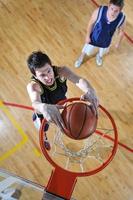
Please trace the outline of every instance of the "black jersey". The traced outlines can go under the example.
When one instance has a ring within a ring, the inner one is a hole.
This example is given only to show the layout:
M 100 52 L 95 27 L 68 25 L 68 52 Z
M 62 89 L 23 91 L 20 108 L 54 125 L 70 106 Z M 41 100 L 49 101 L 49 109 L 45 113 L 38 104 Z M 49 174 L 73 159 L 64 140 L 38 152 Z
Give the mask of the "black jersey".
M 55 104 L 56 104 L 61 100 L 62 100 L 66 99 L 66 95 L 67 89 L 66 80 L 67 79 L 63 80 L 59 77 L 57 69 L 58 67 L 53 66 L 54 73 L 55 77 L 55 81 L 52 86 L 47 86 L 45 85 L 33 76 L 31 79 L 32 80 L 38 83 L 39 83 L 40 86 L 42 90 L 41 97 L 41 99 L 42 103 Z

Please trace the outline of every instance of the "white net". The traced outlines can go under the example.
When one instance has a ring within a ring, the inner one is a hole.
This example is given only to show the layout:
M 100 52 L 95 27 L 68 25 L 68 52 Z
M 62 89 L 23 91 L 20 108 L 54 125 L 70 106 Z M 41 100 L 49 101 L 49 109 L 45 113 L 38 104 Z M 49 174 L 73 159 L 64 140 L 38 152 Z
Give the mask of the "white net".
M 110 135 L 110 133 L 114 132 L 111 129 L 105 132 L 101 134 L 95 133 L 86 139 L 80 140 L 74 140 L 70 138 L 63 133 L 53 124 L 51 124 L 48 132 L 48 136 L 51 147 L 51 149 L 49 153 L 53 160 L 54 159 L 56 163 L 62 167 L 71 171 L 76 171 L 84 172 L 87 170 L 92 170 L 92 169 L 97 167 L 103 163 L 104 163 L 111 153 L 113 148 L 113 142 L 104 137 L 106 133 L 106 135 Z

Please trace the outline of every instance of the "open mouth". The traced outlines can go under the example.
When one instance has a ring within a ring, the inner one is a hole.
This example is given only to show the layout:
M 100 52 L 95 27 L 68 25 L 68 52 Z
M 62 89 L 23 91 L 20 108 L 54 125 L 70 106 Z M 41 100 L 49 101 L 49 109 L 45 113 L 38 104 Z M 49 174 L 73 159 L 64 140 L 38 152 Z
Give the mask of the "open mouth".
M 45 80 L 46 84 L 51 85 L 53 84 L 53 79 L 50 79 L 46 81 Z

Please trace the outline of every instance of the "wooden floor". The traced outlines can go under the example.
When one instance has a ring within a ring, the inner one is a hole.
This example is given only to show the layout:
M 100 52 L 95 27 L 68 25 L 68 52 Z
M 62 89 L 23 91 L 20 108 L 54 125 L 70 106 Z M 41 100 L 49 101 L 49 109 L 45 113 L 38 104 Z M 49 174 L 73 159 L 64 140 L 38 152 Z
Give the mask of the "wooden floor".
M 50 57 L 55 65 L 64 65 L 68 66 L 74 71 L 89 80 L 95 88 L 100 99 L 100 104 L 104 106 L 111 114 L 115 120 L 118 128 L 119 137 L 119 141 L 131 148 L 133 147 L 133 44 L 130 39 L 133 39 L 133 1 L 129 0 L 125 0 L 125 6 L 124 11 L 127 17 L 127 24 L 125 32 L 129 36 L 130 40 L 125 37 L 119 50 L 115 50 L 113 46 L 111 47 L 110 54 L 106 56 L 102 67 L 97 67 L 95 63 L 95 56 L 84 63 L 80 69 L 74 69 L 74 63 L 81 51 L 85 38 L 87 23 L 92 11 L 96 8 L 94 2 L 86 0 L 31 0 L 25 0 L 21 1 L 13 0 L 0 0 L 0 98 L 2 101 L 22 104 L 30 106 L 31 104 L 26 90 L 26 86 L 30 78 L 30 74 L 26 64 L 26 60 L 29 54 L 34 51 L 39 50 L 45 51 Z M 18 108 L 5 106 L 0 103 L 0 167 L 18 175 L 46 186 L 52 168 L 48 162 L 39 152 L 40 149 L 37 132 L 34 127 L 31 118 L 32 112 Z M 115 158 L 109 166 L 101 172 L 93 176 L 89 177 L 79 178 L 78 182 L 73 193 L 73 197 L 79 200 L 132 200 L 133 196 L 133 158 L 131 152 L 119 146 L 119 148 Z M 77 89 L 73 85 L 69 83 L 69 97 L 81 96 L 82 92 Z M 106 4 L 108 0 L 97 0 L 98 4 Z M 114 44 L 117 38 L 115 37 L 113 43 Z

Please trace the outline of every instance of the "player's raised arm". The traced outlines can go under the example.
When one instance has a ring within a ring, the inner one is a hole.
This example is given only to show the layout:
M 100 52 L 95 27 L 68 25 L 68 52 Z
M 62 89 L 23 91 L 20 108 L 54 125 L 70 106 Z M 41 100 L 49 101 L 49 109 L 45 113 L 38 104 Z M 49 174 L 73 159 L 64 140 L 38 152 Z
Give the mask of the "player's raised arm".
M 62 76 L 68 79 L 69 80 L 82 90 L 85 93 L 82 95 L 82 99 L 89 101 L 91 104 L 92 102 L 92 104 L 97 110 L 98 104 L 99 106 L 99 101 L 94 88 L 92 86 L 89 81 L 84 78 L 81 77 L 77 75 L 73 72 L 67 67 L 63 66 L 65 67 L 61 67 L 59 70 L 60 77 L 61 76 Z

